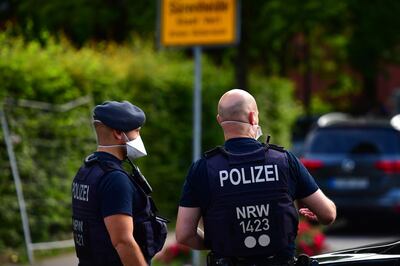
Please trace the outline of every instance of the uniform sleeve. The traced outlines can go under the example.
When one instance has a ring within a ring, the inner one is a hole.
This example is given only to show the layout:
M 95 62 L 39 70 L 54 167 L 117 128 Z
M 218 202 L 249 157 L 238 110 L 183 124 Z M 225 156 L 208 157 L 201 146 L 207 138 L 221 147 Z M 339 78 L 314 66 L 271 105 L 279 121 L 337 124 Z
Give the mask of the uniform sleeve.
M 104 176 L 102 181 L 99 187 L 99 194 L 101 213 L 104 218 L 108 216 L 119 214 L 125 214 L 133 217 L 132 209 L 133 211 L 133 205 L 134 195 L 136 194 L 136 190 L 132 183 L 126 175 L 118 171 L 114 171 Z
M 288 155 L 289 167 L 291 174 L 294 177 L 295 185 L 292 189 L 291 193 L 295 199 L 300 199 L 309 196 L 318 190 L 318 186 L 314 179 L 308 171 L 304 166 L 298 159 L 297 157 L 290 152 L 287 152 Z
M 204 204 L 204 199 L 202 195 L 207 194 L 208 184 L 208 179 L 205 159 L 201 159 L 196 162 L 192 164 L 186 177 L 183 187 L 179 205 L 183 207 L 202 207 Z

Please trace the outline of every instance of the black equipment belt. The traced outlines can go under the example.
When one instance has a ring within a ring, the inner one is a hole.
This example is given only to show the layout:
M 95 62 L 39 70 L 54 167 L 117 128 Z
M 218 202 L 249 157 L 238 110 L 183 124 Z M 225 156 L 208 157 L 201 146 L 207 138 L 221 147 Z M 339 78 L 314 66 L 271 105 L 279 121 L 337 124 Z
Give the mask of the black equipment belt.
M 291 266 L 295 265 L 295 258 L 288 259 L 284 259 L 275 257 L 221 257 L 217 256 L 211 252 L 207 255 L 207 265 L 210 266 Z

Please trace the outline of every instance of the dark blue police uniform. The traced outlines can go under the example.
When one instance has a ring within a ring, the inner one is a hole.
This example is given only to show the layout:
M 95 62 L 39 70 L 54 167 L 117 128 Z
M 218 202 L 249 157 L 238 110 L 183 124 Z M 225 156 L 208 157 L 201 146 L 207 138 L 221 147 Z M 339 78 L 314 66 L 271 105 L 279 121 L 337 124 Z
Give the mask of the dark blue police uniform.
M 72 226 L 76 251 L 80 266 L 107 266 L 122 265 L 120 258 L 112 243 L 103 219 L 111 215 L 122 214 L 132 216 L 134 220 L 134 237 L 140 248 L 149 265 L 151 259 L 163 246 L 167 233 L 165 221 L 156 216 L 157 209 L 149 194 L 148 188 L 142 185 L 144 178 L 133 164 L 134 174 L 130 174 L 122 168 L 122 161 L 111 154 L 106 152 L 96 152 L 87 157 L 73 180 L 72 187 Z M 100 121 L 110 127 L 125 132 L 138 128 L 144 123 L 144 112 L 128 102 L 107 102 L 96 107 L 94 111 L 94 119 Z
M 297 199 L 306 197 L 317 191 L 318 187 L 313 178 L 295 156 L 289 152 L 273 146 L 264 145 L 252 138 L 236 138 L 226 141 L 224 147 L 218 148 L 206 153 L 204 157 L 193 164 L 186 178 L 179 206 L 188 207 L 200 207 L 204 221 L 205 243 L 217 257 L 222 257 L 246 259 L 256 258 L 262 261 L 266 257 L 272 258 L 276 261 L 287 261 L 294 257 L 295 249 L 295 238 L 297 234 L 298 215 L 293 203 Z

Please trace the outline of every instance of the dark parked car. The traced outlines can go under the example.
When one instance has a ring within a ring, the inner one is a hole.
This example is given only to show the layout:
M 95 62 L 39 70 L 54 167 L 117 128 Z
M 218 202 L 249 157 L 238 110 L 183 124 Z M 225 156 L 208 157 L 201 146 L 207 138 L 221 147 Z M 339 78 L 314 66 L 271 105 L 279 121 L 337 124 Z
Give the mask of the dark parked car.
M 305 139 L 308 133 L 314 126 L 318 120 L 318 118 L 321 116 L 317 115 L 314 115 L 310 116 L 301 116 L 297 118 L 293 125 L 292 130 L 291 142 L 292 142 L 291 152 L 298 157 L 302 156 L 303 152 Z
M 373 211 L 397 215 L 391 217 L 400 217 L 400 138 L 399 115 L 390 120 L 355 119 L 343 114 L 337 113 L 323 116 L 318 120 L 317 125 L 307 136 L 302 161 L 314 177 L 321 188 L 336 204 L 338 208 L 338 215 L 357 217 L 361 214 L 370 215 Z

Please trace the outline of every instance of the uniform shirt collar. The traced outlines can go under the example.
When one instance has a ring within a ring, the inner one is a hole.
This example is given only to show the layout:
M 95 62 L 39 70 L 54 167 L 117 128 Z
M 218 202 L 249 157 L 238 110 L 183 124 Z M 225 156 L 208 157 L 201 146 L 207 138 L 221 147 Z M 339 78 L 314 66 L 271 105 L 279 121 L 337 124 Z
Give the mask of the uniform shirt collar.
M 235 153 L 247 153 L 258 149 L 263 146 L 262 145 L 261 143 L 256 140 L 252 138 L 247 138 L 242 137 L 238 138 L 233 138 L 226 141 L 225 142 L 224 146 L 227 151 Z
M 98 151 L 94 152 L 94 155 L 97 156 L 98 159 L 104 161 L 113 161 L 119 164 L 123 163 L 122 162 L 122 161 L 118 159 L 118 158 L 111 154 L 106 152 L 101 151 Z

